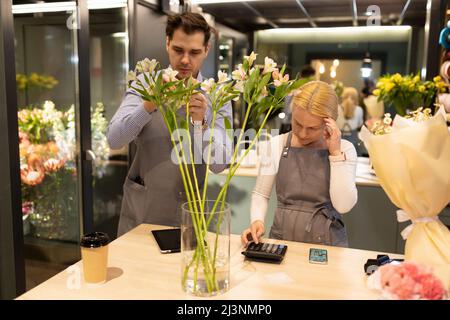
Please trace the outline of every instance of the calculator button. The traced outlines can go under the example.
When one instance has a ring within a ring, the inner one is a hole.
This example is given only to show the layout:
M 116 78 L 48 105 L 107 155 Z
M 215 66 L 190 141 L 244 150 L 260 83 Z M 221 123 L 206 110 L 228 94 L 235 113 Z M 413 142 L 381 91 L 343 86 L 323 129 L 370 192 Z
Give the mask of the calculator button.
M 271 251 L 273 244 L 269 244 L 265 251 L 267 252 L 271 252 Z
M 264 243 L 262 247 L 262 251 L 265 251 L 267 249 L 268 245 L 268 243 Z
M 278 247 L 278 245 L 274 244 L 272 249 L 271 252 L 271 253 L 275 253 L 277 251 Z
M 259 251 L 261 250 L 262 244 L 263 243 L 259 243 L 255 246 L 254 250 Z
M 250 244 L 249 242 L 248 248 L 249 250 L 253 250 L 255 246 L 255 243 L 251 242 Z

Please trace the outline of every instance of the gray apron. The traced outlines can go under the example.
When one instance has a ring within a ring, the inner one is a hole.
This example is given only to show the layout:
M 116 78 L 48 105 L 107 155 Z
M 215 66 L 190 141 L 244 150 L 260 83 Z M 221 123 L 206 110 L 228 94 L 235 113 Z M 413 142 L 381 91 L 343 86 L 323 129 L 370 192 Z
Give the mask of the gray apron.
M 172 144 L 168 130 L 160 111 L 152 113 L 152 119 L 143 129 L 135 140 L 136 146 L 136 153 L 123 187 L 123 197 L 117 236 L 120 236 L 142 223 L 146 223 L 173 226 L 179 226 L 181 222 L 181 205 L 187 201 L 179 166 L 171 161 Z M 206 169 L 205 165 L 196 165 L 196 172 L 199 183 L 203 182 Z M 185 108 L 179 108 L 179 116 L 185 116 Z
M 278 203 L 270 233 L 270 238 L 344 247 L 348 246 L 346 232 L 341 216 L 333 207 L 330 198 L 329 190 L 330 186 L 330 170 L 328 150 L 303 147 L 301 148 L 291 147 L 292 132 L 290 132 L 280 160 L 276 181 L 276 190 Z

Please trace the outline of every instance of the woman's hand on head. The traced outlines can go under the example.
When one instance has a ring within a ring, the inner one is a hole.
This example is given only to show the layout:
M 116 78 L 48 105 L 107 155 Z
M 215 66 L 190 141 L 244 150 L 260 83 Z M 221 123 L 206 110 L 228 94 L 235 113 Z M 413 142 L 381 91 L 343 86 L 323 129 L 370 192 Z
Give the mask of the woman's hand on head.
M 325 124 L 324 136 L 329 153 L 333 156 L 337 156 L 341 154 L 341 132 L 338 126 L 337 125 L 336 121 L 331 118 L 324 118 Z
M 265 230 L 264 224 L 261 220 L 257 220 L 252 223 L 248 229 L 244 230 L 241 236 L 242 244 L 247 245 L 249 241 L 253 241 L 257 244 L 259 242 L 259 238 L 264 234 Z

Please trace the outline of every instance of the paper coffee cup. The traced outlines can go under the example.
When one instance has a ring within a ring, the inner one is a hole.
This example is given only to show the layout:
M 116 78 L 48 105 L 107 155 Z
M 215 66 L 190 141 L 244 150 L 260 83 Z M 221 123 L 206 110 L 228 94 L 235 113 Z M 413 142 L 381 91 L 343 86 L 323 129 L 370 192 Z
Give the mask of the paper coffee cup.
M 89 284 L 100 284 L 106 282 L 108 259 L 108 245 L 110 240 L 107 234 L 102 232 L 92 232 L 94 233 L 87 234 L 83 236 L 80 242 L 85 282 Z

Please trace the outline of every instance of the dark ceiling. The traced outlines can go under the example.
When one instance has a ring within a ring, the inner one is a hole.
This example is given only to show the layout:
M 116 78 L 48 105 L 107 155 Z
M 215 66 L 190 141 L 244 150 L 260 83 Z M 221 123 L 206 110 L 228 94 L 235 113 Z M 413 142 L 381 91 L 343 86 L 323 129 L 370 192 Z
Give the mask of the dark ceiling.
M 368 17 L 365 13 L 370 5 L 376 5 L 380 7 L 381 25 L 396 25 L 406 6 L 401 24 L 421 27 L 425 24 L 427 0 L 329 0 L 260 0 L 227 3 L 205 4 L 200 5 L 203 11 L 214 16 L 216 21 L 243 32 L 272 28 L 314 27 L 312 26 L 323 27 L 353 26 L 355 25 L 366 26 Z M 356 8 L 356 16 L 354 12 L 354 4 Z

